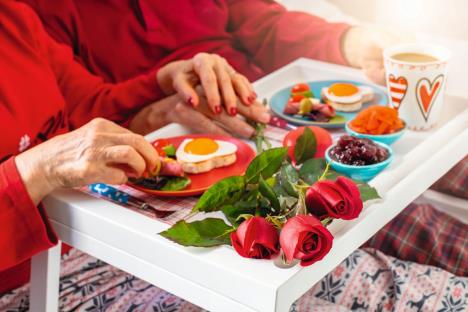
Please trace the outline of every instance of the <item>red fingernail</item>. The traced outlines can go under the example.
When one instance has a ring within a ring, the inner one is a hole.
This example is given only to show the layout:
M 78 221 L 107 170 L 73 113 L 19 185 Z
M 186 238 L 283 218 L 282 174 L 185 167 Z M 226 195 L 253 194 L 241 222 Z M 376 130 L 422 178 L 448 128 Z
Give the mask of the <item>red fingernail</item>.
M 231 109 L 230 107 L 230 115 L 232 116 L 236 116 L 237 114 L 237 109 L 236 107 L 232 107 Z
M 194 102 L 192 97 L 189 97 L 187 101 L 187 102 L 190 106 L 194 107 Z
M 222 111 L 222 109 L 220 105 L 216 105 L 218 106 L 215 106 L 215 112 L 216 114 L 220 114 Z
M 251 95 L 250 95 L 248 99 L 249 101 L 250 106 L 251 105 L 251 103 L 252 105 L 255 100 L 255 96 Z

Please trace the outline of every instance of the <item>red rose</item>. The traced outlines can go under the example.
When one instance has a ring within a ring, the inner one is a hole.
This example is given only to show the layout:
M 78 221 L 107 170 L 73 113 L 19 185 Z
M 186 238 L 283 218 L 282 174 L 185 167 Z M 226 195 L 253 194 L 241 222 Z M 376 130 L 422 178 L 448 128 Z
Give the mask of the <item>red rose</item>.
M 300 259 L 302 266 L 308 266 L 321 259 L 328 253 L 332 246 L 333 241 L 333 237 L 326 227 L 325 228 L 316 217 L 309 215 L 299 215 L 288 220 L 281 231 L 280 238 L 280 244 L 283 251 L 288 262 L 290 262 L 294 259 Z
M 363 207 L 363 203 L 361 199 L 359 190 L 356 184 L 350 179 L 340 176 L 334 181 L 325 180 L 316 182 L 307 190 L 305 200 L 308 211 L 319 218 L 331 217 L 340 219 L 349 220 L 357 218 L 361 212 Z
M 247 258 L 266 259 L 270 259 L 271 257 L 279 252 L 278 243 L 279 237 L 277 229 L 270 223 L 261 217 L 252 217 L 241 224 L 235 232 L 231 233 L 231 239 L 232 245 L 238 253 L 240 255 Z

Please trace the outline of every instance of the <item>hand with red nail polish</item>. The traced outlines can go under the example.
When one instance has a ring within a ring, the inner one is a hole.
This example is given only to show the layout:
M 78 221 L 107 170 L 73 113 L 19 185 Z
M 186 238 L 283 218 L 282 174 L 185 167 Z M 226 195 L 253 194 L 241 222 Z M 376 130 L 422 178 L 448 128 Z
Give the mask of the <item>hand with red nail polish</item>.
M 190 106 L 197 107 L 200 100 L 199 96 L 195 90 L 197 85 L 201 85 L 213 113 L 221 113 L 216 105 L 222 104 L 228 113 L 239 104 L 250 105 L 255 101 L 256 96 L 250 83 L 246 77 L 236 72 L 224 58 L 216 54 L 198 53 L 192 59 L 172 62 L 162 67 L 157 74 L 157 80 L 162 90 L 168 95 L 178 93 L 185 101 Z

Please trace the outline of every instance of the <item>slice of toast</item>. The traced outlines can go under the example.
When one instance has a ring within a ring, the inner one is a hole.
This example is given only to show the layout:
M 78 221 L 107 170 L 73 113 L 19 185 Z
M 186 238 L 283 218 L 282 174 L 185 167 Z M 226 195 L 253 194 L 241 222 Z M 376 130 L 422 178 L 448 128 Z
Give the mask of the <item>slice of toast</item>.
M 215 157 L 211 159 L 205 161 L 193 163 L 191 162 L 185 162 L 179 161 L 182 167 L 184 172 L 192 174 L 195 174 L 207 172 L 213 170 L 214 168 L 218 168 L 228 166 L 236 162 L 236 155 L 234 152 L 233 154 L 222 156 Z

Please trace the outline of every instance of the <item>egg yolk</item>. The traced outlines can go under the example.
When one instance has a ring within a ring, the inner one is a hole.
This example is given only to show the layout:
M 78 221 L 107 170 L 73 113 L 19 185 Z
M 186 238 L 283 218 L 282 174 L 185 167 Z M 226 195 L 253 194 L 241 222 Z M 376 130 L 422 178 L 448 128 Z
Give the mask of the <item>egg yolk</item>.
M 331 85 L 328 89 L 329 93 L 336 96 L 351 96 L 356 94 L 360 91 L 359 90 L 355 85 L 346 83 L 339 83 Z
M 184 150 L 186 153 L 198 155 L 206 155 L 211 154 L 217 151 L 219 146 L 214 140 L 207 138 L 196 138 L 191 141 L 185 145 Z

